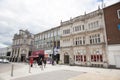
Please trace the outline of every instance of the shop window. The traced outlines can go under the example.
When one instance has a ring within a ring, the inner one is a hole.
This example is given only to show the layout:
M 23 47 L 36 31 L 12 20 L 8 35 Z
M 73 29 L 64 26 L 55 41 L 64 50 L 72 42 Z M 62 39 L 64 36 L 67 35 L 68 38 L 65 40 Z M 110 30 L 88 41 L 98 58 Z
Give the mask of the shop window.
M 104 56 L 100 55 L 100 61 L 103 62 L 103 57 Z
M 91 60 L 93 63 L 93 55 L 91 55 Z
M 99 61 L 99 55 L 97 55 L 97 61 Z
M 94 62 L 96 62 L 96 55 L 94 55 Z
M 86 62 L 86 56 L 84 56 L 84 62 Z

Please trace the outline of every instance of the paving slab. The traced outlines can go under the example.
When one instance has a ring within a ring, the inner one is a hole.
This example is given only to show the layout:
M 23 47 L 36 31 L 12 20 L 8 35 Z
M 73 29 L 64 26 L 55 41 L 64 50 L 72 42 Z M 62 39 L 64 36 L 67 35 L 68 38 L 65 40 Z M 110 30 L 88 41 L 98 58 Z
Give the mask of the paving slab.
M 77 76 L 81 74 L 85 74 L 81 72 L 72 71 L 66 70 L 57 70 L 59 71 L 55 71 L 44 73 L 39 74 L 25 77 L 13 79 L 10 80 L 69 80 L 67 79 L 74 77 L 72 76 Z

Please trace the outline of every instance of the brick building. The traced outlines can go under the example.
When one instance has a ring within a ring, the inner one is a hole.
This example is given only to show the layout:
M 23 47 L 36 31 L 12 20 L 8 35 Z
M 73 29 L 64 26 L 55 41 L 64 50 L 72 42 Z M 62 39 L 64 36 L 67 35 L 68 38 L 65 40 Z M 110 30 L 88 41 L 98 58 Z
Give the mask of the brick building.
M 105 22 L 106 32 L 107 46 L 108 59 L 109 67 L 115 67 L 120 68 L 120 61 L 119 63 L 120 59 L 120 2 L 116 3 L 107 7 L 106 7 L 103 9 L 104 13 L 104 18 Z

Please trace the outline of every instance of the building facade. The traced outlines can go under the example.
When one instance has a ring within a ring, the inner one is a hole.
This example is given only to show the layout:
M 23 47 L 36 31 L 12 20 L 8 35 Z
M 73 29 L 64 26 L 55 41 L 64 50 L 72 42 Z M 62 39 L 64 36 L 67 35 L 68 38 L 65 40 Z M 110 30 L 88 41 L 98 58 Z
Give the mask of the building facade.
M 21 62 L 22 60 L 22 62 L 29 58 L 29 55 L 30 57 L 32 52 L 33 46 L 33 42 L 34 36 L 27 30 L 19 30 L 19 34 L 15 34 L 13 38 L 12 53 L 10 56 L 11 57 L 10 61 L 15 62 Z
M 53 28 L 40 33 L 34 35 L 34 51 L 40 50 L 44 50 L 46 55 L 48 56 L 46 57 L 51 57 L 52 59 L 52 56 L 56 56 L 56 59 L 59 60 L 59 56 L 60 52 L 59 53 L 60 49 L 60 27 L 59 26 L 54 28 Z
M 104 17 L 106 29 L 107 44 L 108 61 L 109 65 L 109 67 L 113 67 L 120 68 L 120 61 L 119 63 L 120 59 L 120 2 L 119 2 L 117 3 L 116 3 L 107 7 L 103 9 L 104 11 Z
M 32 51 L 43 50 L 46 52 L 44 53 L 48 55 L 46 56 L 57 59 L 58 61 L 60 56 L 60 62 L 64 64 L 78 65 L 87 66 L 107 67 L 115 67 L 120 68 L 120 62 L 119 64 L 120 58 L 120 2 L 119 2 L 107 7 L 106 7 L 102 9 L 98 8 L 98 10 L 92 12 L 87 14 L 85 12 L 85 14 L 71 19 L 67 21 L 61 22 L 60 26 L 44 31 L 34 35 L 34 37 L 33 36 L 29 31 L 25 30 L 20 30 L 19 33 L 14 35 L 12 49 L 12 54 L 10 55 L 11 59 L 9 60 L 14 61 L 23 61 L 30 56 Z
M 61 37 L 60 41 L 61 49 L 60 59 L 62 63 L 67 64 L 71 64 L 87 66 L 96 66 L 103 67 L 101 66 L 107 67 L 108 62 L 107 58 L 106 49 L 105 29 L 104 17 L 103 10 L 101 9 L 99 9 L 95 11 L 87 14 L 85 12 L 85 14 L 74 18 L 64 22 L 61 22 L 60 33 L 61 31 Z

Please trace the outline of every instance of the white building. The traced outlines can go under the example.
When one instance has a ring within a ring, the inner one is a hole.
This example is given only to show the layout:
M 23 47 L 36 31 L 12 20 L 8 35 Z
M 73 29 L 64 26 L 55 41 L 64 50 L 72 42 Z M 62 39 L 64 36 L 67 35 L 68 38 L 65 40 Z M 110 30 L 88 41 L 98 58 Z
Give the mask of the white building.
M 95 11 L 84 15 L 79 16 L 64 22 L 61 22 L 60 33 L 61 31 L 61 36 L 60 43 L 61 49 L 60 60 L 65 64 L 71 64 L 87 66 L 96 66 L 103 67 L 101 66 L 107 67 L 108 62 L 106 53 L 106 49 L 105 32 L 105 27 L 104 23 L 103 10 L 101 9 L 99 9 Z
M 13 38 L 12 53 L 10 56 L 11 56 L 11 60 L 9 61 L 15 62 L 24 61 L 29 58 L 29 55 L 30 57 L 33 49 L 33 45 L 34 35 L 32 34 L 27 30 L 19 30 L 19 34 L 15 34 Z
M 34 49 L 35 47 L 34 51 L 40 50 L 44 50 L 44 51 L 47 56 L 47 57 L 51 57 L 52 59 L 53 55 L 54 55 L 57 60 L 59 60 L 58 56 L 59 57 L 58 55 L 60 54 L 59 50 L 60 52 L 60 27 L 59 26 L 54 28 L 53 28 L 39 33 L 34 35 Z

